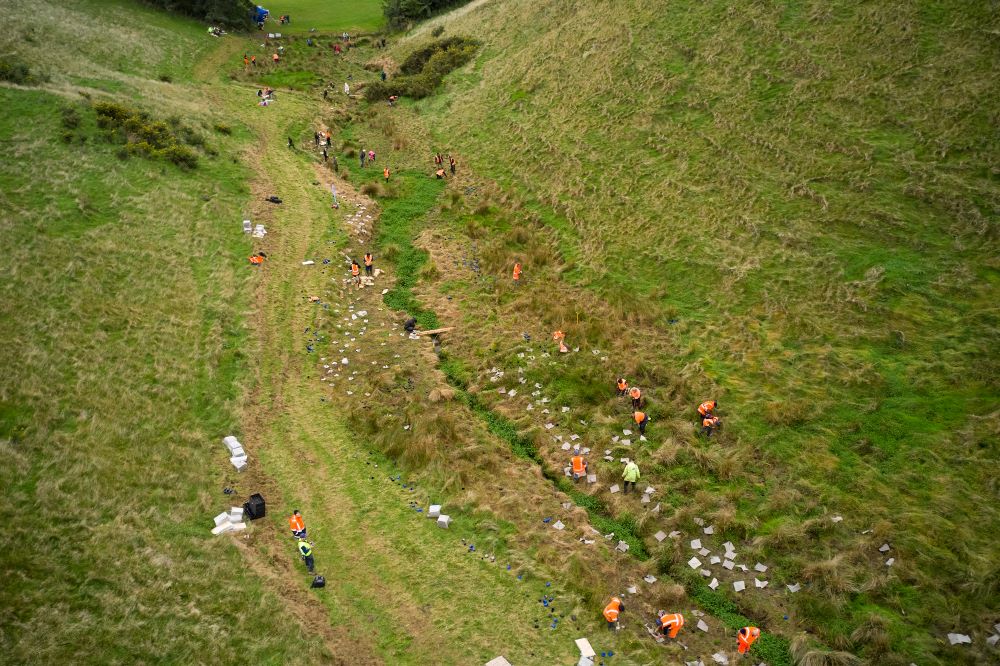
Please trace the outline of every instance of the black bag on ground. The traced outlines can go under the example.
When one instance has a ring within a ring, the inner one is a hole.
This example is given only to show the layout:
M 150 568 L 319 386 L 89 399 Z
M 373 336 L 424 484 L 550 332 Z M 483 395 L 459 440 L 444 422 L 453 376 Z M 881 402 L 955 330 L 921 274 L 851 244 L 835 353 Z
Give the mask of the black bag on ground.
M 320 575 L 316 575 L 313 580 L 310 587 L 313 588 L 324 588 L 326 583 L 325 582 L 325 578 Z
M 259 494 L 253 494 L 243 506 L 245 515 L 251 520 L 254 520 L 265 517 L 266 513 L 266 507 L 264 498 Z

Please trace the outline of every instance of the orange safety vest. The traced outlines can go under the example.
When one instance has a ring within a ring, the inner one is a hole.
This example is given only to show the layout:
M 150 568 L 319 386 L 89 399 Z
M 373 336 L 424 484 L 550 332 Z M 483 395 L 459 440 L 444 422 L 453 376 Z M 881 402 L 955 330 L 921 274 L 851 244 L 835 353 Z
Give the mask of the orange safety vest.
M 565 334 L 560 330 L 558 330 L 553 333 L 553 340 L 562 340 L 565 338 Z
M 713 416 L 709 416 L 703 419 L 703 427 L 713 428 L 717 426 L 719 422 L 718 417 Z
M 622 603 L 619 598 L 613 597 L 610 602 L 605 608 L 603 612 L 603 615 L 608 622 L 617 622 L 620 611 L 622 607 Z
M 716 407 L 718 401 L 707 401 L 698 406 L 698 411 L 701 415 L 706 416 Z
M 617 382 L 617 386 L 620 391 L 624 391 L 628 388 L 628 384 L 626 380 L 624 378 L 620 378 Z
M 296 532 L 302 532 L 305 528 L 303 518 L 299 515 L 293 515 L 289 519 L 289 523 L 291 531 Z
M 519 280 L 522 271 L 520 263 L 516 263 L 513 270 L 513 279 L 515 280 Z
M 250 264 L 256 264 L 254 265 L 262 264 L 265 258 L 256 255 L 249 257 Z
M 638 424 L 642 422 L 646 417 L 645 413 L 640 411 L 636 411 L 634 414 L 634 418 L 636 423 Z
M 351 267 L 351 271 L 353 276 L 358 276 L 360 272 L 360 268 L 358 264 L 356 263 L 352 263 Z
M 573 473 L 580 475 L 584 474 L 585 468 L 585 464 L 584 460 L 582 456 L 574 456 L 571 460 Z
M 629 394 L 631 398 L 635 399 L 639 399 L 641 395 L 641 391 L 638 387 L 634 387 L 630 390 Z
M 744 654 L 749 650 L 752 645 L 760 636 L 760 629 L 752 626 L 748 626 L 740 629 L 738 633 L 738 651 L 740 654 Z
M 390 176 L 390 170 L 387 166 L 384 170 L 384 178 L 388 180 Z
M 254 55 L 255 56 L 251 56 L 251 63 L 256 63 L 256 56 Z
M 671 638 L 675 638 L 684 624 L 684 619 L 682 615 L 678 613 L 671 614 L 666 614 L 660 617 L 660 628 L 663 630 L 669 627 L 670 629 L 668 636 Z
M 366 254 L 364 257 L 364 261 L 366 266 L 370 266 L 372 265 L 373 257 L 371 254 Z

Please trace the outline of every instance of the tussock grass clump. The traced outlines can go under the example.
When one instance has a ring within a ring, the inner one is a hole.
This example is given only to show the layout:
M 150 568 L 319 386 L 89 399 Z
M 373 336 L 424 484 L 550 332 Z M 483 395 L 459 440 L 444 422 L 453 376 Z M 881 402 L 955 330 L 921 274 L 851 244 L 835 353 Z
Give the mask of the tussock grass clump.
M 792 639 L 790 647 L 796 666 L 858 666 L 863 662 L 857 656 L 847 652 L 824 650 L 816 647 L 814 641 L 804 634 L 802 634 Z

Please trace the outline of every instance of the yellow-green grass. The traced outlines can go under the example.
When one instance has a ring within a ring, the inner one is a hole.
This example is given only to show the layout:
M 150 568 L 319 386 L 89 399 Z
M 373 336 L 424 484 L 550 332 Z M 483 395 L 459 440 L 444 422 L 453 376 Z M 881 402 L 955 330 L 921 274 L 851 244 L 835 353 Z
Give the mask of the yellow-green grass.
M 327 654 L 319 637 L 303 633 L 276 594 L 249 573 L 232 541 L 208 537 L 212 516 L 234 502 L 221 491 L 229 481 L 219 437 L 235 428 L 240 379 L 244 373 L 245 239 L 234 233 L 246 195 L 245 170 L 226 158 L 204 159 L 196 172 L 183 172 L 172 165 L 138 159 L 120 161 L 113 146 L 101 140 L 87 115 L 72 144 L 62 143 L 60 107 L 71 102 L 46 91 L 2 89 L 2 129 L 8 156 L 0 167 L 8 261 L 3 268 L 2 366 L 6 369 L 0 388 L 0 433 L 3 527 L 0 531 L 0 567 L 5 583 L 0 590 L 0 649 L 9 663 L 284 662 L 305 654 L 317 659 Z M 219 135 L 209 139 L 221 152 L 232 153 L 240 141 Z
M 342 32 L 346 31 L 352 33 L 377 31 L 385 24 L 381 0 L 276 0 L 272 2 L 263 2 L 257 3 L 269 10 L 270 18 L 265 24 L 265 31 L 291 34 L 308 32 L 313 29 L 321 33 Z M 291 22 L 282 26 L 277 19 L 282 15 L 289 15 Z
M 10 244 L 3 274 L 3 379 L 0 383 L 0 448 L 4 456 L 0 570 L 8 582 L 0 591 L 0 649 L 10 663 L 206 662 L 217 663 L 478 663 L 504 652 L 517 663 L 570 661 L 575 629 L 535 630 L 530 624 L 547 613 L 537 599 L 545 590 L 580 612 L 579 631 L 592 634 L 601 619 L 594 608 L 579 606 L 579 592 L 544 586 L 546 567 L 537 565 L 506 522 L 461 496 L 460 484 L 445 493 L 433 485 L 416 496 L 365 476 L 368 442 L 345 428 L 346 408 L 322 401 L 301 344 L 303 293 L 331 286 L 318 270 L 303 281 L 301 259 L 346 243 L 306 153 L 286 149 L 285 136 L 307 137 L 317 110 L 315 98 L 283 93 L 270 109 L 257 108 L 252 86 L 212 83 L 216 63 L 226 68 L 240 44 L 213 39 L 217 52 L 192 51 L 174 65 L 173 83 L 158 81 L 163 62 L 154 57 L 127 73 L 95 63 L 101 78 L 74 81 L 56 75 L 43 89 L 0 88 L 5 114 L 0 125 L 11 158 L 0 167 L 4 233 Z M 108 98 L 195 129 L 206 141 L 197 170 L 183 171 L 166 162 L 118 157 L 119 147 L 103 140 L 89 102 Z M 209 536 L 212 516 L 256 490 L 265 491 L 271 516 L 251 526 L 248 540 Z M 304 509 L 328 588 L 311 593 L 283 520 L 293 506 Z M 116 22 L 140 40 L 166 40 L 175 24 L 179 41 L 200 39 L 200 27 L 175 17 L 145 25 L 146 9 L 117 4 Z M 439 530 L 407 506 L 408 498 L 456 497 L 454 531 Z M 231 431 L 240 436 L 251 455 L 252 471 L 241 477 L 230 470 L 220 438 Z M 510 559 L 513 571 L 467 552 L 463 537 Z M 268 223 L 269 240 L 255 244 L 239 231 L 241 219 Z M 272 254 L 262 271 L 245 263 L 252 244 Z M 62 16 L 68 6 L 49 1 L 38 5 L 39 16 Z M 54 63 L 78 49 L 69 38 L 52 47 Z M 287 202 L 278 210 L 259 202 L 263 193 L 282 195 Z M 62 108 L 72 107 L 83 120 L 71 129 L 63 121 Z M 562 558 L 548 543 L 543 551 L 554 565 Z M 522 483 L 533 484 L 531 469 L 522 468 Z
M 503 284 L 474 284 L 442 261 L 437 266 L 463 315 L 459 352 L 475 368 L 514 367 L 519 331 L 566 327 L 574 343 L 613 351 L 610 367 L 571 359 L 564 373 L 528 376 L 554 382 L 560 397 L 588 404 L 608 436 L 629 417 L 603 395 L 621 370 L 648 389 L 656 439 L 640 458 L 687 516 L 717 511 L 789 580 L 812 580 L 813 588 L 786 601 L 828 643 L 876 659 L 976 660 L 983 652 L 945 647 L 943 635 L 963 627 L 984 636 L 997 590 L 996 528 L 997 336 L 996 295 L 997 143 L 988 110 L 997 90 L 996 57 L 980 27 L 996 19 L 937 5 L 855 8 L 824 3 L 786 3 L 775 7 L 645 3 L 569 3 L 555 7 L 513 2 L 485 4 L 445 24 L 448 34 L 486 35 L 479 61 L 450 79 L 447 93 L 412 106 L 434 138 L 428 147 L 457 151 L 460 161 L 499 185 L 491 212 L 474 201 L 444 216 L 444 230 L 476 236 L 485 274 Z M 717 443 L 698 442 L 693 435 L 692 407 L 707 396 L 720 397 L 727 431 Z M 505 277 L 517 256 L 534 269 L 535 286 L 520 295 L 505 287 Z M 897 562 L 887 569 L 876 549 L 887 539 Z M 858 630 L 882 616 L 888 638 Z M 398 61 L 427 37 L 425 30 L 394 53 Z M 598 295 L 602 308 L 590 303 L 572 284 Z M 838 512 L 850 522 L 840 528 L 827 521 Z M 469 245 L 454 243 L 450 257 L 465 255 Z

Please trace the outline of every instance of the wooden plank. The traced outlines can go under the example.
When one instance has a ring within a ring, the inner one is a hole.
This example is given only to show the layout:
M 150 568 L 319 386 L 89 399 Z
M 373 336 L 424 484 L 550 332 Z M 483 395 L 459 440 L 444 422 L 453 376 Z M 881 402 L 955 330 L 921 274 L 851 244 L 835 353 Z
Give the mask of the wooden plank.
M 415 331 L 415 334 L 419 336 L 437 334 L 446 332 L 450 331 L 454 329 L 454 327 L 446 327 L 424 331 Z

